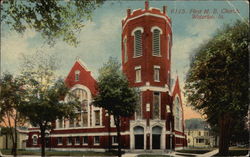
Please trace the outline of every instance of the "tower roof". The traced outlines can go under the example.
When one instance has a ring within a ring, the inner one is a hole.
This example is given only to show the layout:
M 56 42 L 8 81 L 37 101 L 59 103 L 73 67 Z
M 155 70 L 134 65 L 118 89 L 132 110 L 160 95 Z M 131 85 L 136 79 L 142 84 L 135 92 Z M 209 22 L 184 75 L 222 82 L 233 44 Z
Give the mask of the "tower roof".
M 132 13 L 130 8 L 127 9 L 127 16 L 122 20 L 122 24 L 123 28 L 124 28 L 128 20 L 134 19 L 135 18 L 139 16 L 141 17 L 142 16 L 152 16 L 152 15 L 166 19 L 167 23 L 169 23 L 170 26 L 171 24 L 171 19 L 167 16 L 166 12 L 167 14 L 167 6 L 163 6 L 162 11 L 160 10 L 162 9 L 151 7 L 149 7 L 149 1 L 147 0 L 145 2 L 145 7 L 144 9 L 138 8 L 140 9 L 133 10 Z

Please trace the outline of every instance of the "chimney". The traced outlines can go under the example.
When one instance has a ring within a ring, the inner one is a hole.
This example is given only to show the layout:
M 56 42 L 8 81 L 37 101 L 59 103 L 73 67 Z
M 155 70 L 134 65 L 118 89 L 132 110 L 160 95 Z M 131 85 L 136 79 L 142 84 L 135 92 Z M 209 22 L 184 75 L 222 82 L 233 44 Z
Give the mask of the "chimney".
M 149 4 L 148 0 L 146 0 L 145 3 L 145 10 L 148 10 L 149 8 Z
M 131 14 L 131 9 L 129 7 L 127 10 L 127 16 L 130 16 Z
M 167 6 L 163 6 L 163 14 L 166 14 L 167 10 Z

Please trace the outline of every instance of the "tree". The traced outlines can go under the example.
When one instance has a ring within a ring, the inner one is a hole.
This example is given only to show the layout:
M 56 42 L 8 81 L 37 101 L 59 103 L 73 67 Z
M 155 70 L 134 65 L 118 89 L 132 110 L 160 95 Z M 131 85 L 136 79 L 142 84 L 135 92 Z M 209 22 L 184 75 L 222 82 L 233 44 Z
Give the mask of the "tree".
M 249 60 L 248 56 L 249 32 L 249 24 L 245 21 L 237 21 L 233 26 L 228 25 L 223 29 L 217 32 L 215 36 L 197 49 L 192 59 L 189 71 L 188 71 L 185 88 L 188 101 L 192 105 L 198 110 L 200 110 L 207 117 L 207 121 L 212 125 L 210 126 L 218 127 L 220 140 L 219 145 L 219 152 L 223 157 L 228 155 L 229 144 L 230 138 L 237 128 L 239 121 L 242 121 L 247 115 L 249 98 L 248 92 L 249 84 L 248 80 Z
M 0 79 L 1 84 L 0 85 L 0 113 L 0 122 L 2 122 L 5 126 L 8 131 L 9 136 L 10 135 L 12 142 L 12 153 L 15 157 L 17 154 L 17 127 L 23 125 L 25 121 L 25 119 L 19 111 L 19 108 L 21 104 L 22 100 L 23 91 L 22 87 L 25 83 L 19 78 L 15 77 L 10 74 L 5 73 L 3 77 L 3 78 Z M 7 139 L 7 134 L 6 137 Z
M 121 119 L 123 117 L 128 117 L 132 116 L 135 111 L 135 108 L 137 104 L 138 100 L 138 93 L 136 89 L 132 88 L 129 87 L 129 83 L 127 79 L 123 74 L 120 69 L 120 63 L 116 60 L 118 59 L 110 58 L 108 62 L 104 64 L 102 68 L 99 71 L 99 75 L 97 85 L 98 94 L 97 95 L 94 99 L 94 105 L 100 107 L 104 108 L 106 110 L 114 117 L 114 121 L 116 126 L 117 133 L 118 147 L 118 156 L 121 157 L 121 133 L 120 135 Z
M 24 59 L 24 63 L 23 67 L 25 68 L 22 72 L 24 78 L 28 78 L 26 81 L 26 87 L 25 89 L 26 93 L 22 104 L 20 108 L 21 113 L 28 117 L 30 123 L 34 126 L 38 126 L 40 130 L 41 140 L 41 156 L 45 156 L 45 135 L 46 131 L 52 129 L 52 123 L 57 119 L 65 118 L 74 117 L 76 110 L 80 108 L 80 103 L 74 99 L 71 99 L 67 101 L 63 101 L 66 96 L 70 95 L 69 90 L 62 79 L 55 80 L 54 71 L 56 67 L 55 60 L 53 56 L 49 55 L 45 56 L 37 54 L 36 53 L 36 57 L 27 57 Z
M 91 19 L 92 12 L 104 2 L 104 0 L 66 0 L 62 1 L 54 0 L 3 0 L 1 7 L 1 23 L 6 24 L 13 30 L 19 33 L 22 33 L 28 28 L 34 29 L 36 31 L 41 33 L 41 34 L 50 45 L 54 45 L 55 39 L 61 38 L 69 44 L 74 45 L 78 43 L 77 39 L 77 35 L 84 26 L 84 22 L 85 22 Z

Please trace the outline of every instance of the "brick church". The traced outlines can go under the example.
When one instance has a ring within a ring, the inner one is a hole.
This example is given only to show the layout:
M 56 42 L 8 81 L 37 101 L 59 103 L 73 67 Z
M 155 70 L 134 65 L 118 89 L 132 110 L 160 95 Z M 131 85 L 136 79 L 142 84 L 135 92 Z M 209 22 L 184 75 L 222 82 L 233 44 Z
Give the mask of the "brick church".
M 122 62 L 122 70 L 129 80 L 131 87 L 138 87 L 140 90 L 140 106 L 131 118 L 123 118 L 121 124 L 121 134 L 122 148 L 129 151 L 142 150 L 174 150 L 181 149 L 186 146 L 186 136 L 184 133 L 184 123 L 182 101 L 178 78 L 174 82 L 171 78 L 171 63 L 172 31 L 171 20 L 167 15 L 165 5 L 162 10 L 154 8 L 149 8 L 148 2 L 145 2 L 145 9 L 131 10 L 127 8 L 127 15 L 122 21 L 122 38 L 121 42 Z M 73 119 L 59 119 L 53 124 L 54 129 L 47 133 L 46 142 L 46 147 L 56 150 L 92 150 L 103 151 L 108 148 L 110 143 L 113 148 L 117 147 L 117 143 L 116 130 L 112 116 L 108 116 L 104 109 L 96 107 L 92 105 L 93 96 L 97 94 L 96 88 L 96 81 L 84 63 L 79 59 L 77 59 L 65 80 L 66 83 L 70 88 L 73 93 L 77 95 L 82 103 L 82 110 L 77 114 L 77 118 Z M 39 128 L 29 128 L 29 136 L 27 142 L 27 149 L 36 149 L 40 147 Z M 67 101 L 67 96 L 64 101 Z

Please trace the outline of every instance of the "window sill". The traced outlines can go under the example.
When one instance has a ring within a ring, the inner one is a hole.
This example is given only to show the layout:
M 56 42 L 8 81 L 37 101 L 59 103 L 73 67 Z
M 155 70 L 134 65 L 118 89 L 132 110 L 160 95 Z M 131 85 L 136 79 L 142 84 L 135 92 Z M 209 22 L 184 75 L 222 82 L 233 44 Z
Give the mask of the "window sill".
M 154 80 L 154 82 L 160 82 L 160 80 Z
M 141 55 L 139 56 L 133 56 L 133 58 L 138 58 L 143 56 Z
M 152 56 L 157 57 L 163 57 L 160 55 L 153 55 L 152 53 Z
M 118 146 L 118 143 L 112 143 L 113 146 Z
M 64 144 L 61 143 L 56 145 L 61 146 Z
M 81 145 L 85 146 L 88 146 L 88 143 L 84 143 Z
M 99 146 L 101 144 L 99 143 L 95 143 L 94 146 Z
M 143 81 L 135 81 L 135 83 L 141 83 Z

